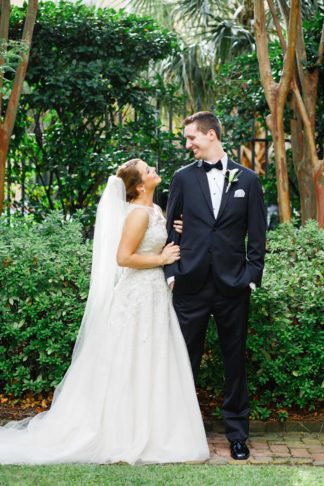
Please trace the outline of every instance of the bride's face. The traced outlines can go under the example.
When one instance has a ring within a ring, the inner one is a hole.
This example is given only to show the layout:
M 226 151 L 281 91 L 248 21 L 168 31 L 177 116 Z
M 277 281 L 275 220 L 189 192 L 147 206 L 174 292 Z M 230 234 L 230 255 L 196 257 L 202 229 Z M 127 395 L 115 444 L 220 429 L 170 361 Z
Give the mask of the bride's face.
M 143 161 L 139 161 L 137 165 L 137 168 L 141 175 L 143 183 L 144 188 L 147 190 L 153 189 L 154 190 L 157 185 L 161 182 L 161 178 L 156 172 L 156 171 L 155 167 L 150 167 L 147 163 Z

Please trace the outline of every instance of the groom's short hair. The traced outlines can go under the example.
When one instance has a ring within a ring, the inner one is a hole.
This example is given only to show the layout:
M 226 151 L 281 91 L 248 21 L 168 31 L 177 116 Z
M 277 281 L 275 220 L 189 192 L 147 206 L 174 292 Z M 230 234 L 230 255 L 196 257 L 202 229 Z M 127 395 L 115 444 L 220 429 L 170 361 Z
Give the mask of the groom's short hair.
M 215 132 L 219 141 L 221 140 L 221 124 L 219 120 L 212 112 L 206 111 L 201 111 L 193 114 L 185 118 L 183 121 L 184 127 L 195 122 L 198 130 L 205 134 L 212 128 Z

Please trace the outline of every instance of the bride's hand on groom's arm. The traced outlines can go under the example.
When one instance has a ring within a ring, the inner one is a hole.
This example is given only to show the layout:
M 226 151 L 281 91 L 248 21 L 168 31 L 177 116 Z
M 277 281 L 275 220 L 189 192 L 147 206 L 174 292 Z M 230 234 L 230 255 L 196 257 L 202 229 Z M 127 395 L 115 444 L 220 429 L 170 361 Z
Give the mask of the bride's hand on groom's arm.
M 174 242 L 171 242 L 165 246 L 161 254 L 162 264 L 165 265 L 171 264 L 175 262 L 180 259 L 180 248 L 179 246 L 174 244 Z
M 183 223 L 182 219 L 177 219 L 179 220 L 174 220 L 173 225 L 173 227 L 177 233 L 182 234 L 183 230 Z M 180 215 L 180 218 L 182 218 L 182 215 Z

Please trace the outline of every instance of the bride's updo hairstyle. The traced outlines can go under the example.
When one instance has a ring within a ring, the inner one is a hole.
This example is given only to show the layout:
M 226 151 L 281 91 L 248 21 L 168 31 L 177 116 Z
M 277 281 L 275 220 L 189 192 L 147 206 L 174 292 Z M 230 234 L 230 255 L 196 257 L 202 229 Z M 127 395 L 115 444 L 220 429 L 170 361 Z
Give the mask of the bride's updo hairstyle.
M 125 185 L 126 191 L 126 198 L 127 202 L 130 202 L 138 197 L 139 193 L 136 188 L 142 181 L 142 177 L 136 166 L 140 162 L 143 160 L 136 158 L 128 161 L 118 168 L 116 175 L 122 179 Z

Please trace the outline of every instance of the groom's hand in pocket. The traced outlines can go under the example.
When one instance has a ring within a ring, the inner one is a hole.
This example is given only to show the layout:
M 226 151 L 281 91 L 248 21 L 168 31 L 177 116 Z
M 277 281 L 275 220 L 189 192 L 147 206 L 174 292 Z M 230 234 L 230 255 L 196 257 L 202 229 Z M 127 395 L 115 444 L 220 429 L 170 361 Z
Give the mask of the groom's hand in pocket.
M 167 279 L 167 283 L 170 289 L 173 291 L 175 281 L 175 277 L 173 276 L 172 276 Z

